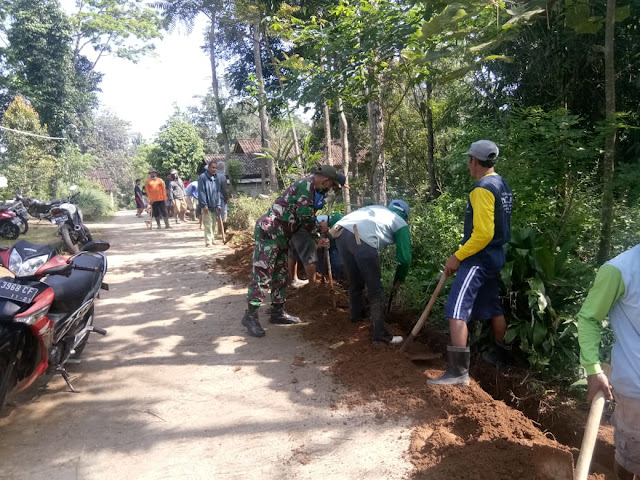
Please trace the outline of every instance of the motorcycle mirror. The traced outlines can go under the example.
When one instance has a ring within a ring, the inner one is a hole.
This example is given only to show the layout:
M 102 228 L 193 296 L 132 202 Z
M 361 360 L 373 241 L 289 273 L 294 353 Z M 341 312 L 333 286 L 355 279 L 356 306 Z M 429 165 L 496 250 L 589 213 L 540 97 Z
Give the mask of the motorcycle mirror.
M 85 244 L 82 249 L 83 251 L 94 252 L 99 252 L 108 250 L 110 248 L 110 244 L 105 241 L 96 240 L 98 241 L 90 241 Z
M 71 185 L 69 188 L 70 191 L 74 191 L 78 189 L 78 186 L 76 185 Z

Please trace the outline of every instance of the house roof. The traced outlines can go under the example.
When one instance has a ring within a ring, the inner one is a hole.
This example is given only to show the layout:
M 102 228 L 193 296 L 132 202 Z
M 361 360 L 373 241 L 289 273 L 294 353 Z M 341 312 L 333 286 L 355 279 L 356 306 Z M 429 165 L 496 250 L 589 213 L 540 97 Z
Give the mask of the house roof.
M 107 171 L 102 169 L 96 169 L 87 171 L 87 176 L 88 180 L 95 182 L 101 185 L 103 189 L 107 192 L 111 192 L 116 190 L 116 185 Z
M 262 145 L 260 139 L 247 138 L 249 139 L 237 139 L 236 143 L 233 150 L 233 153 L 242 154 L 248 154 L 257 153 L 262 151 Z
M 261 160 L 250 154 L 241 154 L 233 153 L 229 155 L 229 160 L 235 160 L 241 163 L 243 167 L 242 176 L 243 178 L 256 177 L 261 177 Z M 209 154 L 205 156 L 205 160 L 207 163 L 212 160 L 219 162 L 221 161 L 226 162 L 225 155 L 223 154 Z

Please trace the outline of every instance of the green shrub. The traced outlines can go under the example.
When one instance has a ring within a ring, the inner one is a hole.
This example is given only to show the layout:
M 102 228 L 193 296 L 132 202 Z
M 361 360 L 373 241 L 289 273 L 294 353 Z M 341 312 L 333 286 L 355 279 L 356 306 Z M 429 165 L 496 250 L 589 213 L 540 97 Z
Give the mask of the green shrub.
M 227 221 L 230 228 L 237 230 L 248 230 L 252 231 L 258 218 L 266 214 L 276 197 L 276 193 L 266 198 L 261 197 L 253 198 L 246 196 L 240 196 L 231 200 L 228 206 L 228 216 Z
M 109 195 L 97 189 L 82 190 L 76 198 L 76 202 L 86 220 L 96 220 L 108 216 L 113 213 L 113 209 Z

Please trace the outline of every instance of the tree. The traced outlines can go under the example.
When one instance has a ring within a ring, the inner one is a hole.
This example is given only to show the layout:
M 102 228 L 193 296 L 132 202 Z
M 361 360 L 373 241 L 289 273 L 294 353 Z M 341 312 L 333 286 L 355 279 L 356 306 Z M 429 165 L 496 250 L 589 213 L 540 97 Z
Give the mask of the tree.
M 91 63 L 89 70 L 93 71 L 101 58 L 108 55 L 113 55 L 136 62 L 139 58 L 155 48 L 153 40 L 161 37 L 160 32 L 161 21 L 155 11 L 138 2 L 125 0 L 76 0 L 77 11 L 71 18 L 73 29 L 73 62 L 75 66 L 85 54 L 86 47 L 91 46 L 97 55 Z
M 44 199 L 49 199 L 53 193 L 52 187 L 59 172 L 56 168 L 56 160 L 53 155 L 54 147 L 54 141 L 23 134 L 6 131 L 4 135 L 3 145 L 5 150 L 0 157 L 0 170 L 8 179 L 8 191 L 13 194 L 21 187 L 25 196 L 32 196 Z M 42 136 L 48 135 L 46 130 L 41 124 L 36 110 L 19 95 L 9 106 L 4 115 L 1 125 L 5 127 Z
M 209 28 L 206 34 L 206 49 L 209 53 L 212 76 L 212 89 L 218 122 L 221 130 L 223 149 L 227 159 L 230 152 L 230 145 L 226 120 L 224 113 L 224 103 L 221 97 L 218 70 L 218 32 L 221 14 L 229 6 L 225 0 L 168 0 L 161 2 L 155 2 L 155 6 L 163 9 L 165 24 L 169 29 L 173 29 L 177 22 L 183 22 L 190 31 L 198 14 L 205 14 L 209 20 Z
M 175 167 L 182 178 L 194 178 L 199 164 L 204 160 L 204 146 L 196 128 L 190 123 L 186 119 L 180 112 L 176 112 L 161 129 L 156 142 L 157 147 L 152 154 L 151 164 L 158 169 L 161 174 L 166 175 Z

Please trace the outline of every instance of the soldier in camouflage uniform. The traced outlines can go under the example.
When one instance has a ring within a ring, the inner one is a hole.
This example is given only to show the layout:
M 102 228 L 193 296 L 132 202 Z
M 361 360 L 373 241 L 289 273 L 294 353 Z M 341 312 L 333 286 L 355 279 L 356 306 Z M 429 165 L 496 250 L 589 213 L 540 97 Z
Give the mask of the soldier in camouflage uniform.
M 248 290 L 248 308 L 241 321 L 252 336 L 261 337 L 266 334 L 258 321 L 258 310 L 270 289 L 272 305 L 270 324 L 294 324 L 300 321 L 297 317 L 292 316 L 284 311 L 285 294 L 287 282 L 287 263 L 289 242 L 293 234 L 302 227 L 310 232 L 315 238 L 319 238 L 314 212 L 315 192 L 326 193 L 330 188 L 341 187 L 345 182 L 345 177 L 331 166 L 321 165 L 312 174 L 296 181 L 277 198 L 268 212 L 257 221 L 254 231 L 255 249 L 253 257 L 251 281 Z M 328 246 L 328 239 L 319 239 L 318 246 Z

